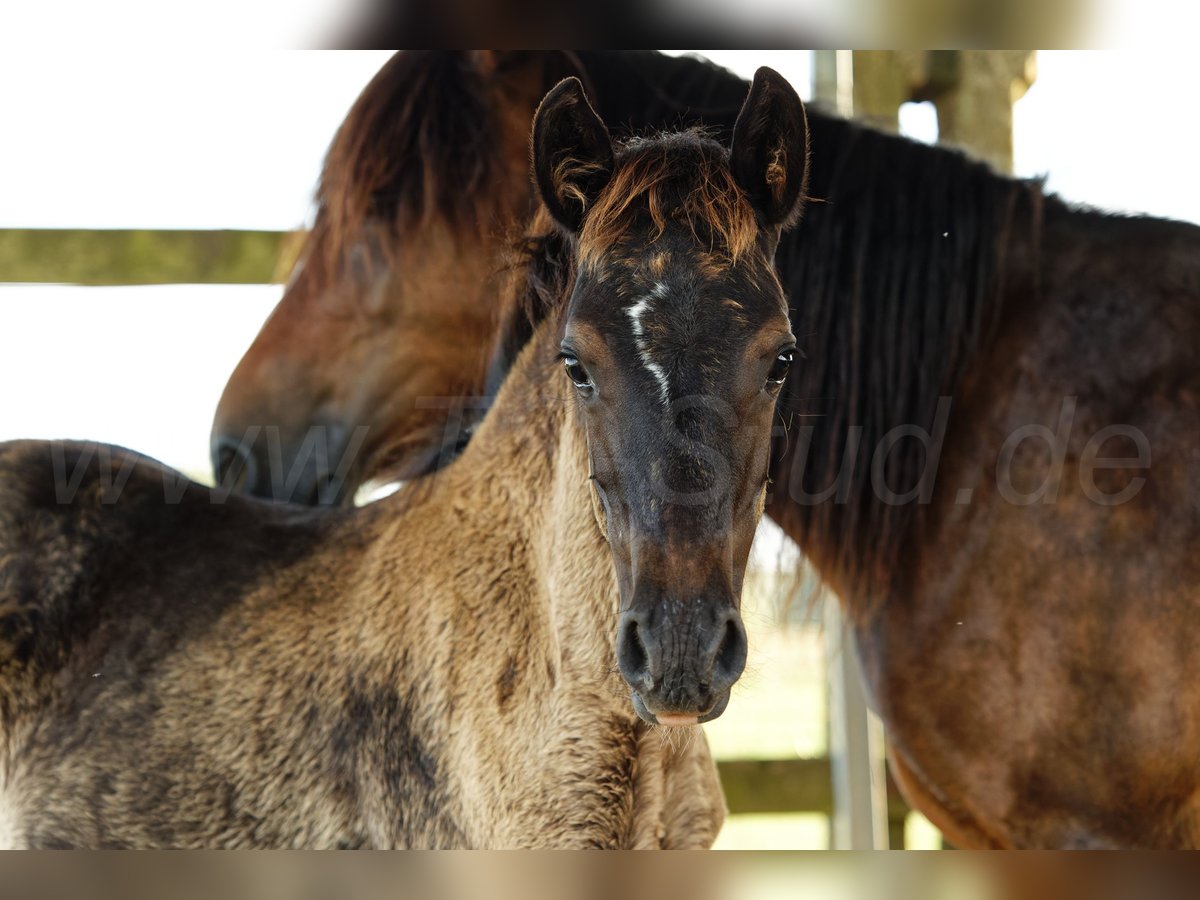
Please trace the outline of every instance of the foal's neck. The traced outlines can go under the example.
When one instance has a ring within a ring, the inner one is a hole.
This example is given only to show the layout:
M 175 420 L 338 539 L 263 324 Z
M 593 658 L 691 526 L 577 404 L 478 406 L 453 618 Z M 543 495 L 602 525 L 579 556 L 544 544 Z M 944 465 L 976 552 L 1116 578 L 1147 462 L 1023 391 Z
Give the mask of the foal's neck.
M 556 324 L 552 316 L 540 325 L 515 362 L 499 390 L 494 403 L 460 460 L 443 474 L 468 478 L 476 492 L 482 487 L 488 508 L 478 510 L 485 522 L 504 521 L 510 532 L 497 536 L 496 552 L 508 560 L 517 546 L 526 558 L 511 564 L 529 566 L 533 597 L 511 597 L 512 604 L 523 604 L 521 615 L 544 620 L 562 666 L 596 685 L 615 679 L 615 640 L 618 594 L 612 560 L 592 507 L 586 436 L 573 410 L 574 396 L 557 360 Z

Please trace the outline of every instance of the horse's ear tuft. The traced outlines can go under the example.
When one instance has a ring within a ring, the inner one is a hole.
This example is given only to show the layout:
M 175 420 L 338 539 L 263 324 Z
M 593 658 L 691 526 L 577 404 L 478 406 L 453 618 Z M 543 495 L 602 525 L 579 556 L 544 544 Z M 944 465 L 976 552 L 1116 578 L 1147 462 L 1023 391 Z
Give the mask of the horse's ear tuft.
M 746 193 L 761 223 L 768 227 L 792 225 L 799 216 L 803 205 L 808 165 L 808 129 L 803 103 L 786 79 L 767 66 L 756 71 L 749 93 L 735 124 L 731 155 L 732 172 L 739 185 Z
M 578 78 L 570 77 L 561 82 L 547 94 L 535 115 L 532 136 L 532 154 L 535 181 L 543 203 L 557 222 L 571 232 L 579 232 L 586 212 L 611 178 L 614 162 L 612 142 L 608 130 L 590 105 Z

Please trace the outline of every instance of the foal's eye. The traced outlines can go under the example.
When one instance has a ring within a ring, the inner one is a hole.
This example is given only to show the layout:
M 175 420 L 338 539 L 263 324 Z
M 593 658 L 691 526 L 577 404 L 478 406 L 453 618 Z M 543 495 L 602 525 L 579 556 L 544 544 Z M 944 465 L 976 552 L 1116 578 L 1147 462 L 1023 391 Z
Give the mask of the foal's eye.
M 769 384 L 777 385 L 781 385 L 786 379 L 795 356 L 795 349 L 789 349 L 779 353 L 774 360 L 768 373 L 767 380 Z
M 575 386 L 581 390 L 586 390 L 591 388 L 591 381 L 586 371 L 577 358 L 565 354 L 562 358 L 565 371 Z

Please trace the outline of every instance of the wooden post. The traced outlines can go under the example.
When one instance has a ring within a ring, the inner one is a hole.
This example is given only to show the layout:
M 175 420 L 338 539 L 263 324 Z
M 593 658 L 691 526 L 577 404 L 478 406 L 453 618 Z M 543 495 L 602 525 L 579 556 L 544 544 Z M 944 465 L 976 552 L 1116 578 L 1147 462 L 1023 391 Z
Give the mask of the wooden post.
M 1036 76 L 1036 56 L 1030 51 L 944 51 L 935 54 L 930 77 L 916 92 L 915 99 L 932 100 L 938 111 L 939 142 L 961 146 L 990 163 L 1002 172 L 1011 172 L 1013 165 L 1013 106 L 1031 86 Z
M 927 54 L 923 51 L 853 51 L 853 117 L 880 129 L 895 132 L 899 131 L 899 107 L 913 98 L 914 90 L 926 80 Z
M 911 101 L 932 101 L 937 109 L 940 142 L 964 147 L 1005 173 L 1013 170 L 1012 106 L 1026 92 L 1036 77 L 1036 57 L 1032 51 L 853 51 L 853 115 L 859 119 L 884 130 L 897 131 L 899 106 Z

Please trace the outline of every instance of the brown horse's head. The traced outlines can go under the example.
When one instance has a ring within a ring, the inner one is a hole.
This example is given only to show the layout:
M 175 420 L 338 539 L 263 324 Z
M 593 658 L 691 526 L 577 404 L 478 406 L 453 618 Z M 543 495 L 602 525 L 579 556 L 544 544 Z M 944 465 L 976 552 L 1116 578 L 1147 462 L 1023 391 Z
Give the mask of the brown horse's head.
M 508 245 L 506 229 L 526 214 L 530 201 L 527 176 L 529 117 L 545 90 L 546 60 L 540 55 L 402 51 L 385 66 L 359 97 L 331 146 L 322 176 L 316 221 L 282 300 L 233 374 L 218 407 L 212 434 L 212 459 L 218 482 L 259 496 L 310 503 L 344 503 L 364 477 L 407 478 L 426 470 L 437 456 L 458 398 L 481 392 L 496 309 L 497 277 Z
M 781 229 L 796 218 L 802 202 L 807 150 L 807 128 L 802 103 L 786 81 L 769 69 L 759 69 L 736 126 L 731 152 L 694 130 L 615 146 L 576 79 L 565 80 L 545 98 L 534 121 L 533 152 L 536 183 L 549 213 L 576 243 L 577 277 L 563 316 L 561 357 L 587 439 L 597 517 L 611 548 L 622 598 L 616 649 L 620 668 L 641 717 L 664 724 L 690 724 L 720 715 L 746 660 L 746 640 L 738 609 L 749 549 L 763 507 L 772 421 L 778 396 L 796 351 L 785 298 L 772 264 Z

